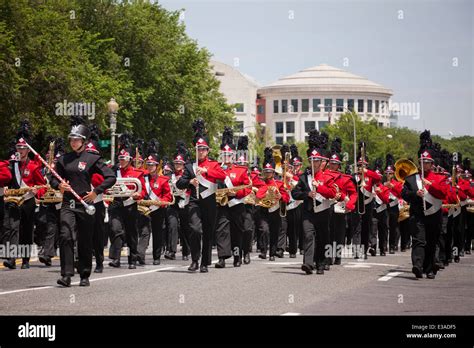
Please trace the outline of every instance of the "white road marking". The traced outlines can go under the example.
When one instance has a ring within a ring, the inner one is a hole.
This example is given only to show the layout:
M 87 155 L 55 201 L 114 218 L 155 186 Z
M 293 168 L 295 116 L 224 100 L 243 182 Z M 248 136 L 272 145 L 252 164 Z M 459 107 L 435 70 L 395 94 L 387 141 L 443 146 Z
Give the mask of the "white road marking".
M 301 313 L 289 312 L 282 314 L 282 316 L 297 316 L 301 315 Z
M 379 266 L 397 267 L 398 267 L 398 265 L 392 264 L 378 263 L 374 263 L 359 261 L 361 262 L 350 262 L 347 264 L 351 265 L 352 264 L 357 265 L 364 264 L 362 265 Z
M 297 262 L 285 262 L 271 261 L 269 262 L 265 262 L 262 264 L 269 265 L 293 265 L 300 264 L 301 266 L 302 262 L 301 261 Z
M 391 272 L 386 275 L 378 279 L 378 281 L 387 281 L 403 273 L 401 272 Z
M 135 276 L 163 271 L 176 268 L 177 267 L 166 267 L 162 268 L 158 268 L 154 270 L 146 271 L 142 272 L 130 273 L 112 276 L 97 278 L 90 279 L 89 281 L 92 282 L 119 278 Z M 4 295 L 9 294 L 23 292 L 41 290 L 46 289 L 57 288 L 57 286 L 42 286 L 44 287 L 40 287 L 21 289 L 3 292 L 0 293 L 0 295 Z M 77 282 L 72 282 L 71 285 L 78 285 L 80 281 L 75 281 Z
M 350 264 L 346 265 L 343 265 L 344 268 L 371 268 L 372 266 L 364 264 Z

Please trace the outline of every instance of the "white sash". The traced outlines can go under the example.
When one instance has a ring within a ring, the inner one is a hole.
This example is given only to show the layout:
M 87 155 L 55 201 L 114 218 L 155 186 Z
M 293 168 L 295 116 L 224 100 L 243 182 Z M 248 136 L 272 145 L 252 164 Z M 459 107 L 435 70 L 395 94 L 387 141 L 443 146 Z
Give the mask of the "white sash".
M 287 206 L 287 211 L 290 210 L 292 210 L 298 207 L 303 201 L 301 200 L 296 200 L 292 197 L 291 192 L 289 192 L 290 200 L 289 204 Z
M 245 199 L 245 197 L 239 199 L 235 198 L 230 198 L 228 202 L 228 206 L 231 207 L 232 207 L 239 204 L 243 204 Z M 228 188 L 233 188 L 234 186 L 229 176 L 226 176 L 224 182 Z
M 17 181 L 17 182 L 20 186 L 20 188 L 26 187 L 30 187 L 23 181 L 19 168 L 19 162 L 15 162 L 14 166 L 15 174 Z M 34 194 L 31 192 L 27 192 L 22 196 L 24 201 L 28 200 L 34 197 Z
M 161 200 L 156 195 L 151 188 L 148 175 L 145 178 L 145 186 L 147 193 L 151 200 Z M 150 211 L 154 211 L 160 208 L 157 206 L 153 205 L 149 207 Z
M 320 193 L 316 193 L 315 199 L 320 203 L 313 209 L 315 213 L 317 213 L 325 210 L 330 208 L 331 204 L 330 200 L 323 197 Z M 313 179 L 312 175 L 308 175 L 308 183 L 310 188 L 314 187 L 313 186 L 312 183 Z
M 394 207 L 394 206 L 399 204 L 398 198 L 391 193 L 390 192 L 390 196 L 389 197 L 391 201 L 390 201 L 389 205 L 390 207 Z
M 195 175 L 198 180 L 199 184 L 200 184 L 208 189 L 201 191 L 200 189 L 199 193 L 202 198 L 206 198 L 215 193 L 218 185 L 206 179 L 201 175 Z M 197 170 L 197 166 L 196 163 L 193 163 L 193 168 L 195 174 Z
M 458 217 L 456 216 L 460 215 L 461 211 L 461 207 L 459 206 L 451 209 L 453 209 L 453 217 Z

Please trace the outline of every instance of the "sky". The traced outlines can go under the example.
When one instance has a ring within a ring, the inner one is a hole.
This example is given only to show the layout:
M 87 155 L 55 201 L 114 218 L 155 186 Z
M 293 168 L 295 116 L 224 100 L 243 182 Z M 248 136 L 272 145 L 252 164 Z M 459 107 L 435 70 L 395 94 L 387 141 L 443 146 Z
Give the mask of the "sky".
M 168 10 L 184 10 L 182 17 L 188 35 L 210 51 L 214 59 L 236 67 L 241 72 L 251 76 L 262 86 L 306 68 L 324 63 L 364 77 L 393 90 L 392 102 L 414 107 L 412 112 L 399 116 L 398 125 L 417 130 L 430 129 L 432 133 L 447 137 L 467 135 L 474 136 L 474 1 L 468 0 L 325 0 L 162 0 L 157 2 Z

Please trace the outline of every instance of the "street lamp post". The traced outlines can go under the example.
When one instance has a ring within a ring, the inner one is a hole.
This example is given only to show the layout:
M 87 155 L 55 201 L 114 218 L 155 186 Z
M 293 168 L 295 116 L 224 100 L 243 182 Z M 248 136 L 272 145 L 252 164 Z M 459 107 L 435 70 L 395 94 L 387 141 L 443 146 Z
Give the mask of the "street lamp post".
M 114 98 L 111 98 L 109 102 L 107 104 L 108 111 L 110 118 L 111 141 L 111 162 L 113 166 L 115 163 L 115 141 L 117 121 L 117 112 L 119 108 L 119 106 L 117 102 L 116 102 Z

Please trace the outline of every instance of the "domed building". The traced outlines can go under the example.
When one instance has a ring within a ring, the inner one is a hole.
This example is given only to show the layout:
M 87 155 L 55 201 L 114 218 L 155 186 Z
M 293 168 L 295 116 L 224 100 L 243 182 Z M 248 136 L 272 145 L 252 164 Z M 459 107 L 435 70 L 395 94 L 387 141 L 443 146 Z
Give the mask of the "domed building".
M 266 124 L 275 142 L 279 144 L 305 141 L 309 130 L 315 128 L 321 130 L 329 123 L 334 123 L 340 115 L 348 110 L 355 110 L 364 121 L 375 118 L 381 127 L 390 127 L 389 99 L 393 94 L 391 90 L 365 78 L 325 64 L 305 69 L 295 74 L 284 77 L 269 85 L 259 88 L 257 92 L 257 104 L 264 104 L 263 113 L 257 113 L 257 122 Z

